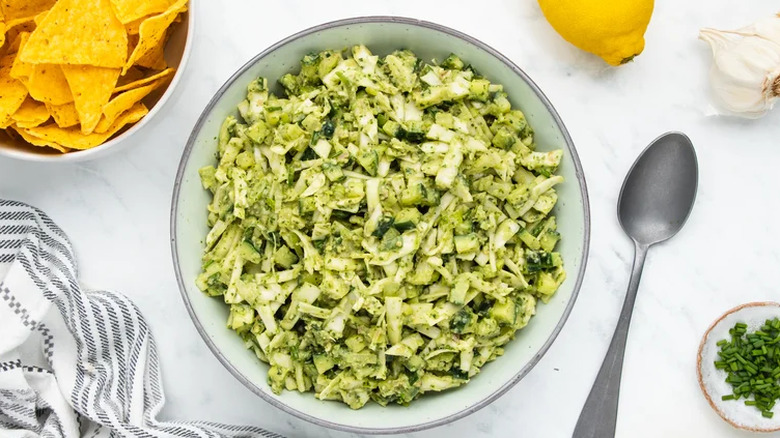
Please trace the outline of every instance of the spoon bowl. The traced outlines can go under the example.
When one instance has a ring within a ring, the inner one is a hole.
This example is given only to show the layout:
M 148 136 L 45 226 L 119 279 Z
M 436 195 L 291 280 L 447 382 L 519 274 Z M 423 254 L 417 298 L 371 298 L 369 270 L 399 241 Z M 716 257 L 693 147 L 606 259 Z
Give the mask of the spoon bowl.
M 690 214 L 697 189 L 698 173 L 697 157 L 691 141 L 686 135 L 678 132 L 671 132 L 658 137 L 639 156 L 626 177 L 620 193 L 618 205 L 618 216 L 622 229 L 639 244 L 650 245 L 669 239 L 681 229 Z

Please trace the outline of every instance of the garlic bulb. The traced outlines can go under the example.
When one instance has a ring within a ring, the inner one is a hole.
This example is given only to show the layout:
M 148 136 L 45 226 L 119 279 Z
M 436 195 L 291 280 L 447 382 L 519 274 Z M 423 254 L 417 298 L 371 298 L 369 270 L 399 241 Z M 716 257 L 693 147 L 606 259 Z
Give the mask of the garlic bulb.
M 761 20 L 749 26 L 733 31 L 725 31 L 706 28 L 700 31 L 699 38 L 709 43 L 713 52 L 713 65 L 710 72 L 711 86 L 720 106 L 731 114 L 751 118 L 759 118 L 774 106 L 775 101 L 780 95 L 780 15 Z

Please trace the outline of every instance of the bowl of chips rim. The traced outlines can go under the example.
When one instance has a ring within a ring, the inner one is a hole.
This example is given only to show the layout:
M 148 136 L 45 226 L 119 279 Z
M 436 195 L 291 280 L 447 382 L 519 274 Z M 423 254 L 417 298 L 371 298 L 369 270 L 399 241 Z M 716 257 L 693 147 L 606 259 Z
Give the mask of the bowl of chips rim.
M 153 77 L 142 78 L 137 81 L 150 83 L 156 78 L 165 84 L 153 90 L 141 100 L 148 107 L 148 111 L 137 120 L 131 116 L 130 122 L 106 141 L 96 146 L 81 150 L 71 150 L 65 154 L 48 147 L 34 146 L 26 142 L 18 135 L 9 135 L 5 129 L 0 129 L 0 157 L 8 157 L 27 161 L 48 162 L 69 162 L 89 160 L 105 155 L 109 151 L 117 151 L 131 143 L 127 140 L 139 131 L 157 115 L 165 105 L 180 81 L 190 57 L 194 38 L 194 18 L 191 11 L 194 0 L 187 0 L 186 10 L 178 14 L 177 21 L 171 28 L 171 32 L 164 49 L 164 59 L 168 65 L 165 70 L 159 72 Z M 167 74 L 169 78 L 162 77 Z

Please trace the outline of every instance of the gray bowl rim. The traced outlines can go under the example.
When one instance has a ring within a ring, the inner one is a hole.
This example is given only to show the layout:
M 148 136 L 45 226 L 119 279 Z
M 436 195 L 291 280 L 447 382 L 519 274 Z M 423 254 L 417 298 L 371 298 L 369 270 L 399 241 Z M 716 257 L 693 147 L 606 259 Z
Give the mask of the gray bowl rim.
M 216 93 L 204 110 L 195 125 L 184 149 L 174 184 L 170 219 L 171 247 L 176 278 L 184 303 L 197 330 L 211 351 L 228 371 L 249 389 L 267 402 L 285 412 L 316 425 L 344 432 L 367 434 L 396 434 L 416 432 L 450 423 L 467 416 L 485 407 L 503 395 L 529 373 L 547 351 L 562 329 L 575 303 L 584 278 L 589 251 L 590 229 L 590 207 L 585 177 L 580 160 L 572 140 L 560 117 L 547 97 L 525 72 L 509 59 L 490 46 L 475 38 L 454 29 L 428 21 L 398 16 L 362 16 L 331 21 L 300 31 L 277 42 L 251 59 L 230 77 Z M 207 334 L 190 301 L 180 267 L 177 248 L 177 214 L 180 188 L 184 175 L 184 171 L 198 135 L 217 102 L 231 85 L 245 72 L 262 59 L 288 43 L 317 32 L 333 28 L 366 23 L 396 23 L 425 28 L 447 34 L 465 41 L 488 53 L 501 61 L 528 84 L 550 113 L 564 138 L 566 148 L 573 161 L 583 203 L 584 225 L 581 264 L 570 299 L 558 323 L 538 352 L 518 373 L 489 396 L 470 406 L 446 417 L 410 426 L 382 428 L 355 427 L 321 419 L 295 409 L 272 397 L 253 383 L 236 369 Z

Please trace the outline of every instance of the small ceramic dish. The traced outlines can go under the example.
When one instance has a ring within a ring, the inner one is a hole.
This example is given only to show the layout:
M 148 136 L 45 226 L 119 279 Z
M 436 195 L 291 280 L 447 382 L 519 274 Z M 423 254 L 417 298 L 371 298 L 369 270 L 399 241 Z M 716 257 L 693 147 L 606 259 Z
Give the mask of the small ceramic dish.
M 133 135 L 141 130 L 155 117 L 159 114 L 179 83 L 189 58 L 194 38 L 194 22 L 192 10 L 194 6 L 195 0 L 190 0 L 187 11 L 181 14 L 181 20 L 173 29 L 165 48 L 164 56 L 169 67 L 176 68 L 176 72 L 166 87 L 153 91 L 141 101 L 149 108 L 149 113 L 136 123 L 122 131 L 104 143 L 91 149 L 72 151 L 64 154 L 47 147 L 36 147 L 10 136 L 4 131 L 0 129 L 0 156 L 8 157 L 27 161 L 48 162 L 69 162 L 89 160 L 105 155 L 109 152 L 114 152 L 133 142 L 128 141 Z
M 217 357 L 234 376 L 266 401 L 291 414 L 321 426 L 357 433 L 408 433 L 448 423 L 479 410 L 506 392 L 529 372 L 556 338 L 573 306 L 584 275 L 590 234 L 589 209 L 584 175 L 574 146 L 561 120 L 549 101 L 528 76 L 508 59 L 487 45 L 463 33 L 432 23 L 399 17 L 364 17 L 331 22 L 298 33 L 275 44 L 252 59 L 229 79 L 207 106 L 195 126 L 184 151 L 174 186 L 171 221 L 172 248 L 175 270 L 184 302 L 200 334 Z M 410 408 L 392 404 L 384 408 L 372 402 L 359 410 L 352 410 L 342 403 L 317 400 L 313 394 L 288 391 L 278 395 L 272 392 L 267 382 L 268 365 L 259 361 L 253 352 L 246 349 L 240 337 L 226 327 L 228 308 L 222 301 L 207 296 L 196 287 L 195 279 L 200 271 L 204 238 L 209 230 L 206 223 L 210 195 L 201 185 L 197 169 L 215 162 L 216 144 L 214 140 L 225 117 L 237 114 L 236 105 L 245 98 L 247 84 L 258 77 L 266 77 L 271 85 L 288 72 L 297 71 L 300 59 L 306 54 L 328 49 L 348 47 L 363 43 L 375 54 L 384 56 L 399 48 L 410 49 L 423 60 L 444 59 L 451 53 L 458 55 L 494 83 L 502 84 L 513 106 L 520 108 L 535 131 L 535 138 L 540 150 L 563 148 L 564 157 L 558 172 L 567 181 L 557 187 L 559 198 L 555 211 L 562 240 L 559 247 L 568 276 L 549 303 L 539 305 L 535 316 L 506 347 L 503 356 L 485 366 L 480 374 L 459 389 L 419 397 Z
M 727 372 L 715 368 L 714 362 L 719 358 L 718 354 L 719 348 L 716 343 L 722 339 L 731 340 L 729 330 L 734 327 L 736 323 L 741 322 L 746 324 L 748 333 L 756 330 L 762 326 L 766 320 L 780 317 L 780 303 L 772 302 L 751 302 L 734 308 L 728 311 L 715 321 L 706 331 L 700 344 L 697 357 L 697 376 L 700 387 L 710 406 L 727 422 L 737 428 L 757 432 L 769 432 L 780 431 L 780 415 L 777 411 L 773 418 L 765 418 L 754 406 L 745 406 L 744 399 L 723 401 L 721 397 L 732 393 L 732 386 L 725 381 Z

